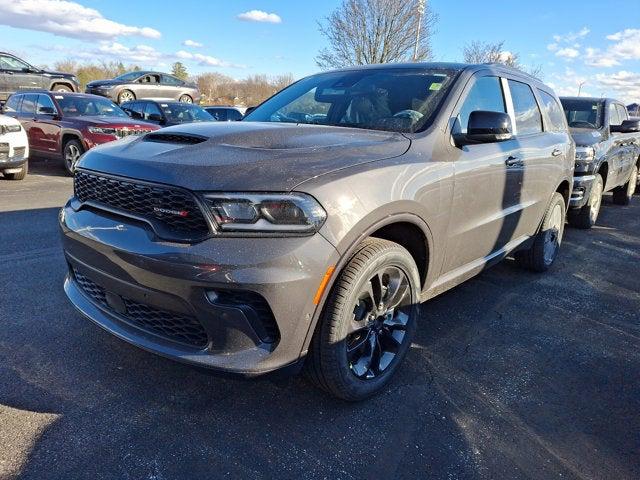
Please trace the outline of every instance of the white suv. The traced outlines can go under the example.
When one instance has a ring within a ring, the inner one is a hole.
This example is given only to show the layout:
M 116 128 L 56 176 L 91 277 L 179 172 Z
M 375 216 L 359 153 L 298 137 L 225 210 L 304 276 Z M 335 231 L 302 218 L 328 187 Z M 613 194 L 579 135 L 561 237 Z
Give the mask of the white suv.
M 13 118 L 4 115 L 0 115 L 0 171 L 6 179 L 15 180 L 21 180 L 26 177 L 28 170 L 28 160 L 29 152 L 28 139 L 25 131 L 20 122 Z

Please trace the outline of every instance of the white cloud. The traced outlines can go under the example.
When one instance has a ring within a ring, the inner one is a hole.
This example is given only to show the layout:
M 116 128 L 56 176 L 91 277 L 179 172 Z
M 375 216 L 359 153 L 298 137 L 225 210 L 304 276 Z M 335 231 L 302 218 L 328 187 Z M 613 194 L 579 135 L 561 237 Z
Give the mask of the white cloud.
M 103 56 L 112 57 L 118 61 L 129 62 L 156 63 L 163 57 L 163 54 L 152 47 L 145 45 L 138 45 L 133 47 L 129 47 L 117 42 L 102 42 L 95 52 Z
M 603 90 L 611 92 L 613 96 L 622 100 L 626 103 L 638 102 L 640 99 L 640 73 L 632 72 L 621 70 L 616 73 L 610 74 L 601 73 L 594 76 L 596 80 Z
M 568 43 L 572 43 L 579 39 L 584 37 L 590 33 L 590 29 L 584 26 L 580 31 L 576 32 L 570 32 L 566 34 L 562 35 L 554 35 L 553 37 L 556 43 L 560 43 L 563 42 Z
M 244 68 L 244 65 L 238 65 L 227 62 L 219 59 L 215 57 L 198 53 L 194 53 L 188 52 L 184 50 L 179 50 L 181 51 L 176 52 L 175 56 L 181 59 L 186 60 L 191 60 L 196 62 L 200 65 L 204 66 L 227 67 L 231 67 Z
M 555 54 L 556 56 L 567 59 L 568 60 L 572 60 L 578 57 L 580 53 L 577 49 L 568 47 L 564 48 L 562 48 L 556 51 Z
M 547 50 L 554 52 L 558 50 L 559 48 L 559 47 L 558 43 L 547 44 Z
M 200 48 L 204 46 L 202 43 L 194 41 L 194 40 L 187 39 L 181 44 L 184 46 L 195 48 Z
M 610 67 L 620 65 L 620 63 L 614 56 L 609 53 L 605 52 L 603 53 L 600 49 L 587 47 L 589 48 L 584 49 L 586 54 L 584 59 L 587 66 L 598 67 Z
M 589 66 L 602 67 L 611 67 L 621 65 L 623 61 L 630 60 L 640 60 L 640 29 L 627 29 L 609 35 L 605 38 L 616 43 L 610 45 L 604 50 L 597 48 L 586 48 L 585 64 Z
M 280 16 L 274 13 L 269 13 L 259 10 L 252 10 L 240 14 L 236 17 L 239 19 L 245 21 L 272 23 L 276 24 L 283 22 Z
M 553 88 L 557 95 L 562 96 L 576 96 L 579 90 L 582 96 L 592 96 L 586 89 L 590 88 L 592 84 L 587 77 L 579 74 L 571 68 L 566 68 L 564 74 L 556 74 L 552 76 L 552 81 L 547 82 L 550 87 Z
M 139 36 L 156 39 L 161 37 L 161 32 L 151 28 L 131 26 L 123 24 L 107 19 L 97 10 L 85 7 L 73 1 L 61 0 L 0 0 L 0 24 L 12 27 L 46 32 L 66 37 L 96 40 L 105 39 L 112 39 L 122 36 Z

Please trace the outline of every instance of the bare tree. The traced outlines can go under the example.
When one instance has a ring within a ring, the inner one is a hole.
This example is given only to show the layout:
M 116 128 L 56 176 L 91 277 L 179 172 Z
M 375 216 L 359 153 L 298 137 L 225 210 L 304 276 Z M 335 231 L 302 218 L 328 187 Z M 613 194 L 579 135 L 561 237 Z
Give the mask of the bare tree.
M 218 73 L 209 72 L 198 75 L 194 79 L 204 97 L 203 102 L 210 104 L 239 105 L 253 106 L 260 103 L 278 91 L 293 83 L 294 79 L 291 74 L 285 74 L 272 77 L 265 75 L 253 75 L 241 80 L 236 80 L 228 76 Z
M 539 65 L 535 67 L 531 68 L 526 67 L 520 63 L 520 58 L 518 53 L 511 52 L 504 49 L 504 41 L 492 43 L 488 42 L 473 41 L 463 47 L 463 57 L 465 63 L 478 64 L 499 63 L 525 72 L 535 77 L 540 77 L 542 73 L 542 69 Z
M 343 0 L 343 4 L 327 17 L 324 24 L 319 25 L 320 31 L 328 40 L 330 47 L 321 50 L 316 58 L 317 65 L 324 69 L 356 65 L 409 61 L 413 59 L 418 27 L 421 33 L 415 58 L 424 61 L 432 56 L 430 40 L 437 17 L 426 4 L 423 15 L 419 15 L 420 1 L 416 0 Z

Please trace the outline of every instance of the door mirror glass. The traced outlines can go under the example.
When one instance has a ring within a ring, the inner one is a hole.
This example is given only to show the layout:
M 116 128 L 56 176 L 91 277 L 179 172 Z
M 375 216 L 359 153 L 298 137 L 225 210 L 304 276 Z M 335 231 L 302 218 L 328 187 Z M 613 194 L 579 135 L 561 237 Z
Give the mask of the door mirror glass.
M 513 136 L 513 131 L 510 116 L 506 113 L 490 111 L 482 111 L 478 110 L 470 113 L 466 134 L 456 135 L 456 142 L 460 145 L 482 143 L 492 143 L 510 140 Z

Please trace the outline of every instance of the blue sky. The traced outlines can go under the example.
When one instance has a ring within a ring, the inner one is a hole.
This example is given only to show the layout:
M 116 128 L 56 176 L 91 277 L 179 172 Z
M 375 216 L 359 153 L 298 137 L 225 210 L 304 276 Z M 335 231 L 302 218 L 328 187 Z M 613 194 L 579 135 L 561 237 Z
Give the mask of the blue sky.
M 57 60 L 118 60 L 151 68 L 167 69 L 176 60 L 181 60 L 192 74 L 208 71 L 217 71 L 238 78 L 257 73 L 273 74 L 292 73 L 296 78 L 318 71 L 313 58 L 325 44 L 316 24 L 340 4 L 341 0 L 213 0 L 203 1 L 183 0 L 176 2 L 117 0 L 0 0 L 0 49 L 9 50 L 38 65 L 51 65 Z M 432 41 L 435 60 L 458 61 L 462 59 L 462 48 L 469 41 L 505 41 L 505 50 L 519 53 L 522 62 L 529 65 L 542 65 L 542 78 L 561 94 L 576 94 L 581 82 L 583 94 L 616 96 L 628 102 L 640 100 L 640 1 L 634 0 L 555 0 L 482 2 L 462 0 L 428 0 L 429 4 L 439 18 Z

